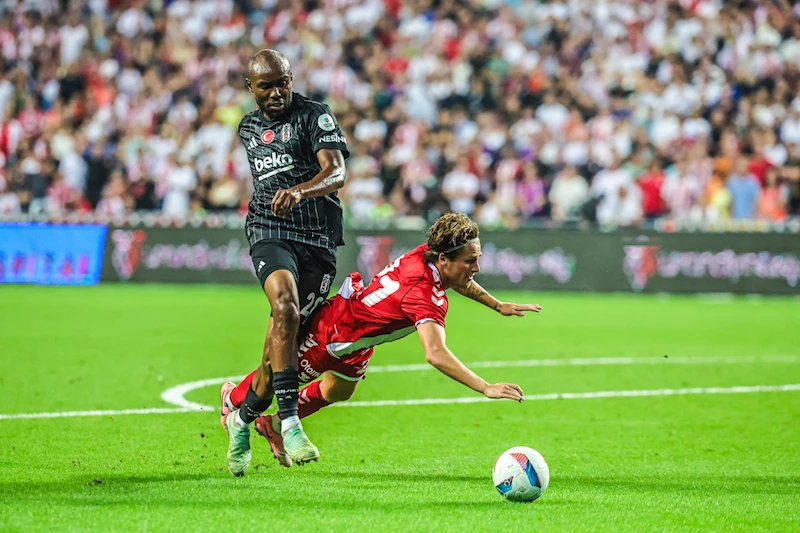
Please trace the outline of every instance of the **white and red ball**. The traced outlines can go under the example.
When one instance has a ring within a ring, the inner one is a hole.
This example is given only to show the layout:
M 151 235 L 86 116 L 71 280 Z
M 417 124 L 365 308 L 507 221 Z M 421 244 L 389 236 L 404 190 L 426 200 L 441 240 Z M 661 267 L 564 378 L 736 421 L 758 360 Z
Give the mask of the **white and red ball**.
M 519 446 L 510 449 L 501 454 L 495 463 L 493 469 L 493 481 L 496 488 L 503 497 L 513 502 L 530 502 L 540 497 L 545 491 L 549 483 L 550 474 L 548 464 L 540 453 L 528 447 Z

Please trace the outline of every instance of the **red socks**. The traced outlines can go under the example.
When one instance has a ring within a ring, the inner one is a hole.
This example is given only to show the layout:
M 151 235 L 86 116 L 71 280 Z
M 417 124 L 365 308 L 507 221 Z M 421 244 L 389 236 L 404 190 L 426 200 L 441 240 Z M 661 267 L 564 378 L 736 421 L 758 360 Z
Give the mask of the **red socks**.
M 254 370 L 241 381 L 231 392 L 229 398 L 229 402 L 234 408 L 238 409 L 244 401 L 248 390 L 249 390 L 256 371 Z
M 300 390 L 299 395 L 299 409 L 298 416 L 302 419 L 316 412 L 322 408 L 327 406 L 331 403 L 324 399 L 321 390 L 321 381 L 315 381 Z M 230 394 L 229 401 L 234 408 L 239 408 L 244 401 L 251 384 L 256 371 L 253 371 L 248 375 L 234 388 Z
M 321 381 L 315 381 L 300 390 L 299 397 L 299 407 L 298 416 L 302 419 L 316 412 L 322 408 L 327 406 L 331 403 L 324 399 L 321 390 Z

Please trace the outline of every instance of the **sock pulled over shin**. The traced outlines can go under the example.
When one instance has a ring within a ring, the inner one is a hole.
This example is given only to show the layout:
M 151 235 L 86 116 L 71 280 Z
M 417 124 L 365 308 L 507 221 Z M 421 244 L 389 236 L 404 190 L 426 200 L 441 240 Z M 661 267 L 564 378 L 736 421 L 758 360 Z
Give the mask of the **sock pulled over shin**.
M 248 391 L 251 390 L 251 384 L 257 371 L 255 370 L 247 375 L 231 392 L 228 399 L 229 406 L 236 410 L 241 406 L 245 399 Z
M 304 418 L 331 404 L 331 403 L 324 398 L 321 391 L 321 381 L 315 381 L 302 389 L 299 394 L 298 413 L 300 419 Z
M 252 388 L 248 388 L 245 398 L 239 409 L 238 414 L 242 422 L 249 425 L 265 411 L 268 409 L 272 401 L 272 396 L 265 398 L 260 397 Z
M 273 386 L 278 405 L 279 413 L 282 423 L 282 431 L 287 431 L 289 428 L 300 425 L 298 414 L 298 400 L 299 380 L 298 371 L 290 366 L 284 370 L 279 372 L 273 372 Z

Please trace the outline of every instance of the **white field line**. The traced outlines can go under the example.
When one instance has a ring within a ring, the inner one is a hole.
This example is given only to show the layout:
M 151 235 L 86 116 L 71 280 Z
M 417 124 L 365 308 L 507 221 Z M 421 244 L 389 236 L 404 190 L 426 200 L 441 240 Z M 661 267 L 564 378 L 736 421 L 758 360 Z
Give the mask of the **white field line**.
M 505 361 L 464 362 L 470 368 L 492 368 L 535 367 L 579 366 L 628 365 L 658 365 L 681 364 L 741 364 L 764 363 L 793 363 L 800 362 L 800 356 L 791 355 L 781 356 L 709 356 L 687 357 L 612 357 L 590 358 L 550 359 L 536 359 Z M 368 367 L 368 373 L 422 371 L 435 370 L 430 364 L 407 364 L 405 365 L 391 365 Z
M 108 410 L 72 411 L 41 413 L 0 414 L 0 420 L 21 419 L 56 418 L 87 417 L 102 416 L 111 416 L 137 414 L 165 414 L 191 412 L 191 410 L 184 408 L 144 408 L 142 409 Z
M 674 364 L 732 364 L 755 363 L 791 363 L 800 361 L 800 356 L 766 356 L 762 357 L 748 356 L 707 356 L 705 357 L 675 357 L 671 358 L 649 357 L 582 358 L 562 359 L 539 359 L 504 361 L 484 361 L 465 363 L 471 368 L 547 367 L 566 366 L 620 365 L 657 364 L 661 365 Z M 193 411 L 215 410 L 214 408 L 187 400 L 184 396 L 194 390 L 224 383 L 228 381 L 239 382 L 244 376 L 231 376 L 227 377 L 207 379 L 181 384 L 164 391 L 160 397 L 166 402 Z M 388 372 L 406 372 L 434 370 L 434 366 L 423 364 L 389 365 L 368 367 L 368 374 Z
M 471 368 L 549 367 L 566 366 L 622 365 L 717 364 L 792 363 L 800 361 L 800 356 L 712 356 L 663 358 L 659 357 L 624 357 L 520 360 L 510 361 L 486 361 L 465 363 Z M 220 384 L 229 381 L 238 382 L 244 376 L 229 376 L 195 381 L 174 386 L 162 393 L 162 400 L 178 407 L 172 408 L 153 408 L 118 410 L 75 411 L 42 413 L 0 414 L 0 420 L 12 419 L 96 416 L 111 416 L 133 414 L 157 414 L 216 411 L 216 407 L 208 406 L 187 400 L 184 396 L 194 390 Z M 798 385 L 779 386 L 717 388 L 707 389 L 667 389 L 647 391 L 605 391 L 589 393 L 558 393 L 527 396 L 526 401 L 535 401 L 559 399 L 590 399 L 594 398 L 734 393 L 773 392 L 795 391 Z M 384 400 L 369 402 L 352 401 L 335 404 L 334 407 L 355 407 L 475 403 L 491 400 L 484 397 L 478 397 L 405 400 Z M 434 370 L 430 364 L 370 366 L 368 373 L 425 371 Z M 673 391 L 705 391 L 701 392 L 677 392 Z
M 525 395 L 525 401 L 572 400 L 585 399 L 669 396 L 715 394 L 738 394 L 772 392 L 785 392 L 800 391 L 800 384 L 790 384 L 788 385 L 746 386 L 726 387 L 645 390 L 602 391 L 579 393 L 555 393 L 532 395 Z M 438 398 L 403 400 L 355 401 L 342 402 L 331 405 L 331 407 L 368 407 L 459 404 L 490 402 L 495 400 L 480 396 L 459 398 Z
M 724 387 L 640 390 L 605 391 L 578 393 L 554 393 L 525 396 L 527 401 L 571 400 L 586 399 L 644 397 L 716 394 L 739 394 L 800 391 L 800 384 L 747 386 Z M 432 398 L 401 400 L 351 401 L 334 404 L 331 407 L 374 407 L 397 406 L 442 405 L 480 403 L 494 401 L 482 396 L 457 398 Z M 133 414 L 150 414 L 199 412 L 195 409 L 183 408 L 152 408 L 150 409 L 136 409 L 113 411 L 84 411 L 26 414 L 0 415 L 0 419 L 78 417 L 83 416 L 111 416 Z M 209 406 L 201 406 L 205 412 L 215 409 Z

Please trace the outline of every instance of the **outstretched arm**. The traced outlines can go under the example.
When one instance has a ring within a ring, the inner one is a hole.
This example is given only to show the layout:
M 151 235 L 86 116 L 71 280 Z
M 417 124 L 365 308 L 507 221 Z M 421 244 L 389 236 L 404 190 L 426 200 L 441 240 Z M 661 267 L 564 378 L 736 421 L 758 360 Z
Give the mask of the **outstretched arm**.
M 522 389 L 518 385 L 506 383 L 489 384 L 459 361 L 456 357 L 447 347 L 445 343 L 445 330 L 439 323 L 431 321 L 417 325 L 417 330 L 425 352 L 427 361 L 438 370 L 453 379 L 480 393 L 489 398 L 504 398 L 522 402 L 524 398 Z
M 472 279 L 465 289 L 454 287 L 455 291 L 464 296 L 474 300 L 498 312 L 504 316 L 524 316 L 526 311 L 538 312 L 542 309 L 540 305 L 536 304 L 523 304 L 505 303 L 498 300 Z

